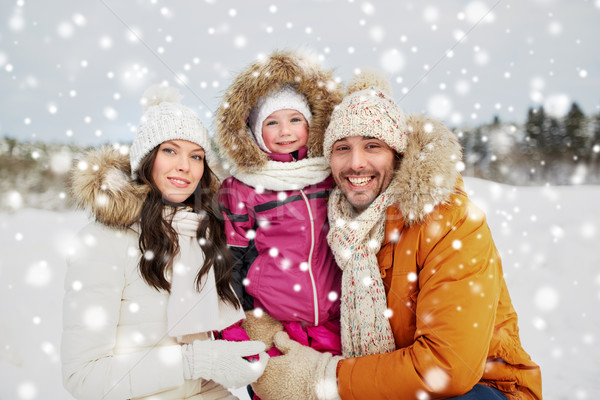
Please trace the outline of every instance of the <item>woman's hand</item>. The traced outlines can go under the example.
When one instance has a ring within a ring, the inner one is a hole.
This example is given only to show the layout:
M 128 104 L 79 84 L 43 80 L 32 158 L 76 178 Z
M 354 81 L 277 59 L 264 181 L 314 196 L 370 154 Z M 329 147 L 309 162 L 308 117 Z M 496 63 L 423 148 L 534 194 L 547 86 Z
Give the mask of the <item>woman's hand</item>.
M 265 348 L 264 342 L 256 341 L 231 342 L 223 340 L 206 340 L 202 341 L 197 340 L 190 344 L 182 345 L 182 352 L 184 360 L 184 379 L 197 379 L 202 378 L 216 382 L 227 388 L 239 388 L 256 381 L 262 374 L 270 357 L 264 352 Z M 248 361 L 243 357 L 248 357 L 259 354 L 259 361 Z

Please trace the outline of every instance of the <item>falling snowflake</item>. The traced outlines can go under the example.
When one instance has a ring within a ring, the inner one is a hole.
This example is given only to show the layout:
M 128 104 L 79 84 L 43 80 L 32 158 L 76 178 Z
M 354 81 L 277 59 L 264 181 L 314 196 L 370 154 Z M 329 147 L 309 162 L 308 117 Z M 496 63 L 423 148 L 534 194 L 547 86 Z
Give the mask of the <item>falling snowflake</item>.
M 47 261 L 43 260 L 35 263 L 28 268 L 27 273 L 25 277 L 25 282 L 35 287 L 42 287 L 46 286 L 51 282 L 52 278 L 52 271 L 49 267 Z
M 38 393 L 37 386 L 33 382 L 27 381 L 26 382 L 22 382 L 18 384 L 17 389 L 17 395 L 20 400 L 28 400 L 36 398 Z
M 426 371 L 424 375 L 424 379 L 428 386 L 435 392 L 440 392 L 444 390 L 450 382 L 449 376 L 445 371 L 438 367 L 433 367 Z
M 399 72 L 405 67 L 406 63 L 405 57 L 402 52 L 397 49 L 390 49 L 383 52 L 380 58 L 380 64 L 383 69 L 390 74 L 394 74 Z
M 108 320 L 108 316 L 106 311 L 103 307 L 97 306 L 92 306 L 84 311 L 83 317 L 83 321 L 88 328 L 92 330 L 99 330 L 105 327 Z
M 560 299 L 559 293 L 554 287 L 540 287 L 535 293 L 534 302 L 538 309 L 545 311 L 552 311 L 558 306 Z

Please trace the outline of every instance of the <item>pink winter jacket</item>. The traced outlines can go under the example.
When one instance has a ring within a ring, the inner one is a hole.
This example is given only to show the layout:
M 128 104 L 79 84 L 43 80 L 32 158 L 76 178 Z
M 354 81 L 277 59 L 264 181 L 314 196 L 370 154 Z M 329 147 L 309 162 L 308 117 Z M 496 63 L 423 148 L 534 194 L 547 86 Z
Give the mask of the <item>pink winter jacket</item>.
M 282 192 L 266 190 L 258 191 L 233 177 L 224 180 L 218 197 L 224 217 L 227 241 L 235 260 L 232 285 L 246 310 L 259 307 L 274 318 L 283 322 L 286 330 L 296 340 L 319 350 L 339 353 L 341 347 L 339 333 L 339 319 L 341 283 L 341 273 L 328 246 L 326 238 L 329 228 L 327 220 L 327 200 L 334 180 L 330 176 L 322 182 L 296 190 Z M 294 161 L 290 154 L 269 154 L 270 158 L 279 161 Z M 299 159 L 303 158 L 307 152 L 304 147 L 299 154 Z

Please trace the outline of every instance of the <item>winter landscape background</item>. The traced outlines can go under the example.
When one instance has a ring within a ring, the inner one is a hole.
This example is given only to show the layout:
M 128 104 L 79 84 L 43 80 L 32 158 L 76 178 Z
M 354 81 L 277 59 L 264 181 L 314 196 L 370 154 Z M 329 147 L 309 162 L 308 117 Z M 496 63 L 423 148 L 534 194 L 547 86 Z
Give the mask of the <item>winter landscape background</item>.
M 18 0 L 0 2 L 0 271 L 0 399 L 70 399 L 61 384 L 59 353 L 65 259 L 75 234 L 87 221 L 86 214 L 72 209 L 65 183 L 66 173 L 85 147 L 106 144 L 122 147 L 130 143 L 141 114 L 139 100 L 146 86 L 163 81 L 180 89 L 185 104 L 195 109 L 209 129 L 222 92 L 244 66 L 276 49 L 301 49 L 335 72 L 336 80 L 343 83 L 362 67 L 376 67 L 389 75 L 396 102 L 407 112 L 425 112 L 453 128 L 465 148 L 463 173 L 470 196 L 483 208 L 502 256 L 506 281 L 519 314 L 522 344 L 542 369 L 544 399 L 594 399 L 599 392 L 600 256 L 597 246 L 600 230 L 600 163 L 600 55 L 596 43 L 599 32 L 600 0 L 527 0 L 369 1 L 353 0 L 227 1 L 167 2 L 163 0 L 109 1 L 57 0 L 51 3 Z
M 600 252 L 597 247 L 600 231 L 600 214 L 596 211 L 600 192 L 600 186 L 554 187 L 515 187 L 467 177 L 466 185 L 470 195 L 486 213 L 496 244 L 502 255 L 505 276 L 519 319 L 523 346 L 542 369 L 544 399 L 595 399 L 600 390 L 599 372 L 600 347 L 598 343 L 600 288 Z M 74 235 L 87 221 L 85 213 L 69 211 L 58 212 L 34 209 L 22 209 L 16 213 L 1 213 L 0 240 L 3 248 L 0 257 L 0 322 L 0 399 L 70 399 L 61 384 L 59 353 L 61 322 L 61 305 L 66 258 Z

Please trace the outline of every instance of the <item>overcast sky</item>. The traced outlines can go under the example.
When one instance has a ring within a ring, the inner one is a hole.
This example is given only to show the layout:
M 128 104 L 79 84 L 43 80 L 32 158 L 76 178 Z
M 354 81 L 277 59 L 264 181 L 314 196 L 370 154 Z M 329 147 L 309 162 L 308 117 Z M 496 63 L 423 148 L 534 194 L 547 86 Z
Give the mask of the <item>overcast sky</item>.
M 600 112 L 600 0 L 456 0 L 434 1 L 362 0 L 234 1 L 209 0 L 179 1 L 151 0 L 55 0 L 50 2 L 27 0 L 1 0 L 0 13 L 0 135 L 21 139 L 97 144 L 107 142 L 130 142 L 142 112 L 139 100 L 147 86 L 164 81 L 181 89 L 183 103 L 195 109 L 212 132 L 212 117 L 221 96 L 237 72 L 256 59 L 277 49 L 303 49 L 312 53 L 344 83 L 359 68 L 367 66 L 384 70 L 392 82 L 395 99 L 406 112 L 425 112 L 454 127 L 490 122 L 496 114 L 505 122 L 523 122 L 529 107 L 542 104 L 555 115 L 564 114 L 574 100 L 589 114 Z

